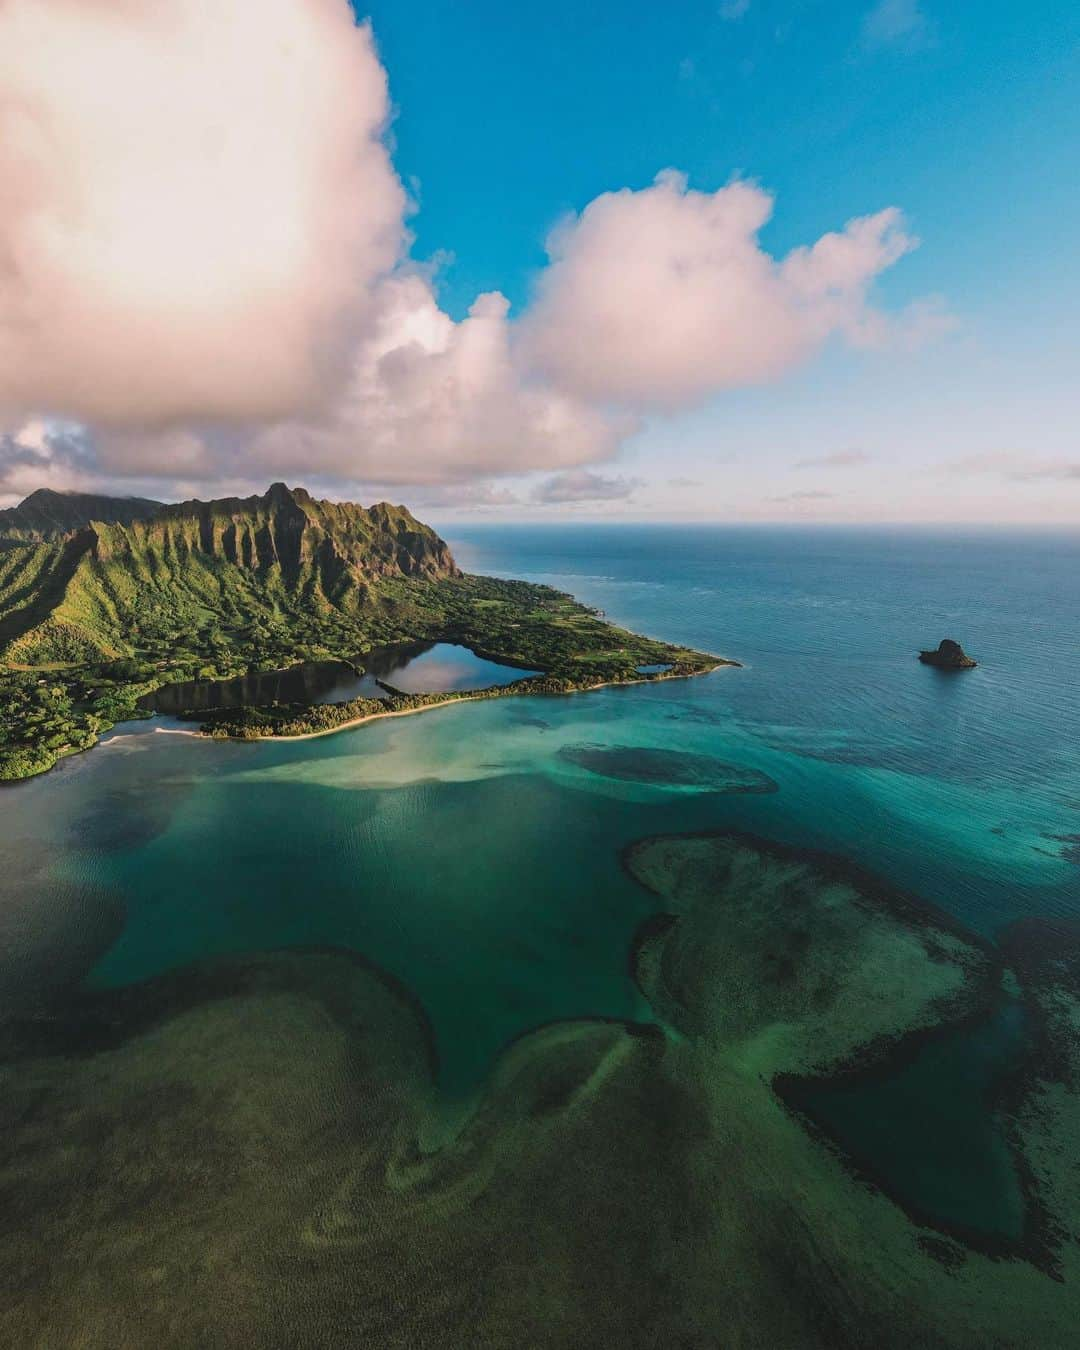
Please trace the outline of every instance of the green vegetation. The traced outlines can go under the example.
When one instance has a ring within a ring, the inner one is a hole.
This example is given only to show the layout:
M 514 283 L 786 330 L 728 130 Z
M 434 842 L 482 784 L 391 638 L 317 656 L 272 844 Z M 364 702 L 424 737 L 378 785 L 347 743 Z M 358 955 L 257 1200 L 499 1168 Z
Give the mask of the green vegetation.
M 523 582 L 461 575 L 444 541 L 401 506 L 319 502 L 304 491 L 277 484 L 261 497 L 171 505 L 39 493 L 0 518 L 0 599 L 0 779 L 17 779 L 49 769 L 60 756 L 88 748 L 117 721 L 137 715 L 137 698 L 162 684 L 198 679 L 222 679 L 322 659 L 360 660 L 373 646 L 406 640 L 448 641 L 468 646 L 482 657 L 543 673 L 543 677 L 489 692 L 552 693 L 641 678 L 638 665 L 666 665 L 665 675 L 691 675 L 718 665 L 717 658 L 619 630 L 566 594 Z M 398 696 L 370 711 L 353 704 L 250 710 L 212 720 L 208 732 L 247 738 L 325 730 L 377 713 L 409 710 L 417 701 Z
M 141 716 L 136 706 L 138 697 L 162 682 L 156 667 L 131 660 L 78 667 L 0 669 L 0 781 L 21 779 L 51 769 L 60 757 L 91 748 L 101 734 L 119 721 Z
M 541 672 L 561 683 L 549 692 L 560 692 L 601 682 L 638 679 L 637 666 L 672 665 L 668 674 L 692 674 L 719 664 L 715 657 L 647 638 L 613 626 L 568 595 L 545 586 L 474 576 L 444 578 L 437 586 L 420 586 L 406 578 L 389 584 L 383 591 L 396 619 L 415 637 L 458 642 L 486 658 Z
M 215 710 L 183 715 L 193 721 L 198 721 L 204 734 L 220 739 L 255 739 L 323 734 L 364 719 L 411 711 L 457 700 L 464 696 L 450 693 L 412 695 L 396 694 L 387 700 L 360 698 L 336 704 L 295 704 Z

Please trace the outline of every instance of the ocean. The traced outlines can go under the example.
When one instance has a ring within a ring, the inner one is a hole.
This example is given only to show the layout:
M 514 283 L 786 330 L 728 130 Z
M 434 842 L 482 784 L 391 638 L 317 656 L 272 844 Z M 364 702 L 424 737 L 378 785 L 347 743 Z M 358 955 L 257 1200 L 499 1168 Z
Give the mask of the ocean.
M 785 779 L 769 825 L 786 839 L 844 852 L 933 900 L 986 933 L 1025 913 L 1074 913 L 1080 898 L 1074 835 L 1080 832 L 1080 534 L 861 529 L 602 526 L 479 528 L 450 534 L 465 567 L 542 581 L 573 593 L 621 624 L 738 659 L 743 670 L 646 694 L 711 710 L 726 741 L 749 747 Z M 975 671 L 945 674 L 917 663 L 916 652 L 953 636 L 980 662 Z
M 17 1016 L 38 1015 L 73 992 L 105 997 L 203 962 L 270 951 L 345 949 L 379 968 L 423 1010 L 435 1064 L 423 1148 L 434 1151 L 456 1137 L 483 1102 L 491 1076 L 530 1032 L 591 1019 L 666 1029 L 635 979 L 629 958 L 635 934 L 659 906 L 623 865 L 626 849 L 649 836 L 725 831 L 844 860 L 943 911 L 990 944 L 1004 926 L 1024 917 L 1080 918 L 1080 533 L 571 524 L 447 527 L 444 532 L 464 569 L 551 584 L 600 609 L 615 623 L 739 661 L 707 676 L 564 696 L 476 702 L 296 744 L 215 744 L 172 733 L 169 722 L 127 724 L 99 748 L 0 796 L 0 1000 Z M 1027 1053 L 1030 1031 L 1019 1003 L 1006 998 L 991 1016 L 934 1042 L 886 1075 L 805 1096 L 805 1113 L 899 1205 L 942 1230 L 1018 1242 L 1025 1226 L 1023 1189 L 998 1118 L 993 1085 Z M 946 636 L 960 641 L 979 666 L 946 674 L 915 659 Z M 748 773 L 772 791 L 728 790 Z

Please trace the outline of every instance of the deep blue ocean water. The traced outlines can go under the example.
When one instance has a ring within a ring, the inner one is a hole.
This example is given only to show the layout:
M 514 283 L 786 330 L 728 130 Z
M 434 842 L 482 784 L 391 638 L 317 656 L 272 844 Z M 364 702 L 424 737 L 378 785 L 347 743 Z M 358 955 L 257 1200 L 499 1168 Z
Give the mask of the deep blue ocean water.
M 846 857 L 947 910 L 987 937 L 1021 915 L 1080 915 L 1080 535 L 577 525 L 451 528 L 445 533 L 465 569 L 550 583 L 604 610 L 614 622 L 741 661 L 707 676 L 555 698 L 513 698 L 461 705 L 300 743 L 216 744 L 177 734 L 164 721 L 123 726 L 106 745 L 0 797 L 0 1000 L 32 998 L 67 979 L 98 988 L 125 985 L 208 956 L 295 945 L 347 946 L 382 966 L 412 989 L 430 1017 L 440 1061 L 439 1088 L 450 1115 L 469 1109 L 503 1045 L 540 1024 L 574 1016 L 653 1017 L 629 975 L 627 950 L 656 903 L 619 866 L 621 849 L 648 834 L 732 828 Z M 942 1045 L 891 1081 L 819 1102 L 821 1119 L 919 1210 L 988 1230 L 1014 1232 L 1021 1219 L 1018 1182 L 986 1097 L 995 1075 L 1022 1053 L 1023 1024 L 1008 1007 L 995 1024 Z M 739 796 L 703 782 L 635 780 L 590 771 L 601 750 L 702 756 L 771 779 L 778 791 Z M 980 663 L 976 670 L 948 675 L 920 664 L 915 653 L 955 637 Z
M 614 622 L 733 658 L 745 668 L 677 689 L 658 690 L 729 720 L 731 733 L 785 757 L 787 834 L 795 841 L 838 849 L 914 888 L 985 933 L 1024 913 L 1080 912 L 1080 870 L 1074 857 L 1080 837 L 1080 533 L 958 530 L 597 525 L 448 528 L 447 535 L 465 569 L 546 582 L 604 610 Z M 919 664 L 915 654 L 945 637 L 955 637 L 980 663 L 974 671 L 947 674 Z

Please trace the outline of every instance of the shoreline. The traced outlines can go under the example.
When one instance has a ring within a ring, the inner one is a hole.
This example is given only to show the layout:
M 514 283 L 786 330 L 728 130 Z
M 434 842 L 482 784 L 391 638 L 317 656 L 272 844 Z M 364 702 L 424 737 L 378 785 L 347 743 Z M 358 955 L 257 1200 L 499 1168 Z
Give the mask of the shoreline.
M 489 690 L 472 691 L 450 696 L 439 701 L 411 708 L 369 713 L 333 727 L 290 735 L 270 735 L 250 737 L 225 736 L 216 738 L 200 730 L 188 733 L 210 739 L 244 741 L 298 742 L 333 735 L 375 721 L 424 713 L 466 702 L 487 700 L 502 697 L 563 697 L 593 692 L 605 688 L 657 683 L 662 681 L 697 678 L 725 667 L 738 668 L 739 663 L 728 660 L 718 660 L 715 665 L 705 670 L 676 675 L 663 674 L 631 680 L 610 680 L 576 689 L 530 694 L 526 689 L 516 690 L 514 694 L 493 693 Z M 508 686 L 496 686 L 492 688 L 504 689 Z
M 261 741 L 292 742 L 319 738 L 354 729 L 367 723 L 394 717 L 402 717 L 466 702 L 486 700 L 499 697 L 563 697 L 594 692 L 606 688 L 626 687 L 672 680 L 686 680 L 711 674 L 722 668 L 743 668 L 740 661 L 730 658 L 715 657 L 712 664 L 705 668 L 676 674 L 662 673 L 630 679 L 614 679 L 570 689 L 531 691 L 526 680 L 510 694 L 511 686 L 492 686 L 487 689 L 456 694 L 414 707 L 369 713 L 331 727 L 290 735 L 273 734 L 254 736 L 215 736 L 204 731 L 202 725 L 193 724 L 191 729 L 179 728 L 148 727 L 146 732 L 191 736 L 207 739 L 240 743 Z M 117 740 L 144 733 L 133 731 L 112 735 L 118 723 L 99 734 L 93 744 L 64 751 L 48 766 L 16 778 L 0 780 L 0 788 L 13 787 L 45 777 L 67 759 L 82 755 Z M 152 713 L 136 720 L 152 723 L 159 714 Z
M 423 713 L 469 701 L 477 701 L 486 696 L 480 692 L 451 697 L 441 701 L 412 708 L 370 713 L 335 726 L 314 731 L 289 735 L 269 735 L 248 737 L 225 736 L 216 738 L 201 731 L 191 733 L 209 739 L 256 742 L 261 741 L 288 742 L 303 741 L 327 736 L 355 728 L 370 722 L 392 718 L 408 716 Z

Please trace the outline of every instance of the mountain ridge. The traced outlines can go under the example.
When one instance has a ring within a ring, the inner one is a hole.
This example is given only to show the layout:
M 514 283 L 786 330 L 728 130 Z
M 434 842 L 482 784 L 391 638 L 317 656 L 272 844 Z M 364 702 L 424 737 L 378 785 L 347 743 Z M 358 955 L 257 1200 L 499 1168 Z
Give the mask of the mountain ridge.
M 52 535 L 32 539 L 9 534 L 0 553 L 0 651 L 9 661 L 36 664 L 128 656 L 148 636 L 158 645 L 178 631 L 167 617 L 193 621 L 199 629 L 217 621 L 225 630 L 276 617 L 353 619 L 377 602 L 382 585 L 394 579 L 436 580 L 461 575 L 446 543 L 404 507 L 382 502 L 369 507 L 317 499 L 303 489 L 276 482 L 262 495 L 163 504 L 144 499 L 100 498 L 74 493 L 63 512 L 56 507 L 61 494 L 33 495 L 13 510 L 19 530 L 31 520 L 52 523 Z

